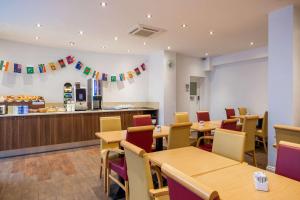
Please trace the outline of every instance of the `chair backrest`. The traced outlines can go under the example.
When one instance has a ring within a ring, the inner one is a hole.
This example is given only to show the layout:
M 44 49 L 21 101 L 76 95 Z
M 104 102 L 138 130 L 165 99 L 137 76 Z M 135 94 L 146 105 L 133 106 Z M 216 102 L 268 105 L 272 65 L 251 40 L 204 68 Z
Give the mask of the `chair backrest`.
M 134 115 L 133 118 L 133 126 L 143 126 L 152 125 L 152 122 L 151 115 Z
M 215 132 L 214 136 L 212 152 L 237 161 L 242 162 L 243 162 L 244 158 L 244 151 L 246 135 L 244 132 L 235 131 L 222 129 L 216 129 Z
M 247 108 L 243 107 L 239 107 L 238 110 L 240 115 L 246 115 L 247 113 Z
M 118 131 L 122 130 L 121 127 L 121 120 L 120 116 L 113 116 L 111 117 L 100 117 L 100 132 L 111 131 Z
M 193 124 L 189 122 L 185 122 L 183 123 L 179 123 L 173 124 L 170 126 L 170 130 L 168 138 L 168 149 L 179 148 L 183 147 L 190 146 L 190 142 L 189 138 L 190 134 L 190 129 L 192 125 Z
M 121 131 L 121 120 L 120 116 L 113 116 L 111 117 L 100 117 L 100 132 L 115 131 Z M 115 148 L 119 147 L 119 144 L 117 143 L 109 143 L 111 144 L 106 143 L 102 140 L 100 140 L 100 151 L 104 149 L 111 148 Z
M 225 108 L 226 114 L 227 119 L 231 119 L 232 116 L 235 116 L 235 112 L 234 108 Z
M 127 130 L 126 141 L 127 141 L 143 149 L 147 152 L 151 152 L 152 148 L 153 138 L 153 134 L 154 126 L 152 125 L 148 125 L 150 126 L 143 126 L 133 127 L 129 127 Z
M 149 160 L 146 155 L 144 150 L 138 147 L 133 144 L 126 141 L 122 141 L 121 144 L 124 148 L 127 167 L 127 172 L 129 183 L 129 187 L 130 199 L 137 200 L 143 199 L 144 200 L 150 200 L 149 189 L 154 189 L 151 173 L 150 167 Z
M 295 180 L 300 181 L 300 172 L 299 168 L 300 164 L 300 144 L 292 143 L 290 142 L 280 141 L 278 148 L 277 154 L 276 169 L 276 174 L 280 174 L 281 175 Z
M 203 121 L 210 121 L 210 116 L 208 111 L 200 111 L 196 113 L 197 115 L 197 120 L 198 122 Z
M 255 140 L 256 128 L 257 122 L 259 117 L 256 115 L 248 115 L 250 116 L 245 116 L 243 124 L 242 132 L 245 132 L 246 134 L 245 151 L 246 152 L 250 151 L 254 151 L 255 149 Z
M 264 114 L 262 126 L 262 135 L 265 137 L 269 136 L 268 135 L 268 112 L 267 110 Z
M 221 129 L 224 129 L 236 131 L 237 129 L 237 125 L 238 119 L 228 119 L 226 120 L 222 120 L 221 127 Z
M 193 179 L 192 177 L 188 176 L 180 171 L 171 166 L 167 164 L 163 164 L 162 167 L 162 171 L 167 177 L 169 192 L 170 200 L 181 200 L 185 199 L 192 200 L 218 200 L 220 199 L 217 191 L 215 191 L 209 188 L 204 184 L 198 182 Z
M 189 122 L 189 116 L 187 112 L 176 112 L 175 115 L 175 123 L 180 123 Z
M 276 136 L 276 145 L 278 146 L 280 141 L 285 141 L 289 142 L 296 143 L 300 144 L 300 127 L 298 127 L 287 125 L 275 125 L 274 128 L 275 128 Z

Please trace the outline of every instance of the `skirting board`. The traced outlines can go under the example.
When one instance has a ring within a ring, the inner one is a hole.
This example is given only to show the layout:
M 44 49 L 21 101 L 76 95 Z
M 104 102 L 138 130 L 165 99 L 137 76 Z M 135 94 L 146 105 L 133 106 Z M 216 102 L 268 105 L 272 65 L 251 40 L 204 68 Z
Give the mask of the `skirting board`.
M 95 139 L 95 140 L 84 141 L 78 142 L 68 143 L 53 145 L 44 146 L 27 148 L 19 149 L 14 150 L 0 151 L 0 158 L 5 158 L 9 157 L 27 155 L 32 154 L 49 152 L 54 151 L 70 149 L 82 147 L 92 146 L 95 145 L 99 145 L 100 143 L 99 139 Z
M 266 168 L 266 170 L 271 172 L 275 173 L 275 167 L 273 166 L 268 165 Z

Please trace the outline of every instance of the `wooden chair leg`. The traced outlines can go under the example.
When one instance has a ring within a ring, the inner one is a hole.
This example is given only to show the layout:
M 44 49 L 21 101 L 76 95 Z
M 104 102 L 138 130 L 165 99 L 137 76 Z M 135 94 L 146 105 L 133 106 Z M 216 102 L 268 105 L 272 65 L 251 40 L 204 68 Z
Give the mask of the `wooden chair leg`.
M 103 160 L 104 159 L 100 158 L 100 167 L 99 178 L 101 179 L 102 178 L 103 164 Z
M 125 200 L 129 200 L 129 185 L 128 181 L 125 181 Z
M 266 138 L 263 138 L 263 143 L 265 152 L 267 153 L 267 147 L 266 142 Z
M 253 162 L 255 167 L 257 167 L 256 154 L 254 149 L 253 154 Z
M 107 175 L 106 180 L 107 178 L 106 183 L 106 193 L 108 197 L 110 194 L 110 178 L 111 170 L 109 169 L 107 169 L 107 173 L 106 177 Z

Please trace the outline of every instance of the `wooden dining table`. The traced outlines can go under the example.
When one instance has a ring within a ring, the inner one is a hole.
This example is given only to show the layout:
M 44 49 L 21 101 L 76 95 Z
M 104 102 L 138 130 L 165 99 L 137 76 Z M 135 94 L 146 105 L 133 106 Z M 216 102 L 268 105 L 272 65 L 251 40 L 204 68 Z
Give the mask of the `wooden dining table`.
M 218 192 L 222 200 L 266 200 L 270 199 L 275 200 L 285 200 L 300 199 L 300 182 L 269 172 L 249 165 L 243 164 L 235 165 L 225 168 L 194 176 L 193 177 L 195 180 L 205 185 Z M 253 173 L 257 171 L 263 171 L 267 175 L 269 184 L 269 192 L 257 191 L 255 188 L 253 177 Z
M 161 167 L 164 162 L 172 166 L 186 174 L 192 176 L 200 175 L 206 173 L 213 171 L 231 166 L 238 165 L 240 164 L 240 162 L 200 149 L 192 146 L 188 146 L 190 147 L 186 147 L 155 152 L 150 153 L 146 154 L 151 162 L 159 167 Z
M 120 131 L 114 131 L 96 132 L 95 135 L 106 143 L 120 143 L 121 141 L 126 139 L 126 130 L 122 130 Z M 160 130 L 159 132 L 157 128 L 154 129 L 153 134 L 153 138 L 156 139 L 156 150 L 162 150 L 163 148 L 163 139 L 164 137 L 168 137 L 170 129 L 170 126 L 161 126 Z M 193 123 L 191 127 L 191 130 L 201 132 L 205 132 L 213 130 L 221 126 L 221 121 L 209 121 L 204 123 L 204 125 L 201 125 L 197 122 Z
M 254 116 L 252 115 L 235 115 L 230 117 L 233 119 L 244 119 L 248 116 Z M 262 120 L 264 116 L 260 115 L 256 115 L 259 117 L 259 120 Z

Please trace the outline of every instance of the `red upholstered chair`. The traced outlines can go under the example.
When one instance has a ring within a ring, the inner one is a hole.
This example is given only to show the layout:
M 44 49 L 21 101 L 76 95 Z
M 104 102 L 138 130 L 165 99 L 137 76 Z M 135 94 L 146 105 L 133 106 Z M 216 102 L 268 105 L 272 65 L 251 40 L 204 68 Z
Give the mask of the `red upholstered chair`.
M 167 177 L 168 186 L 169 190 L 169 199 L 172 200 L 181 200 L 185 199 L 190 200 L 220 200 L 219 196 L 217 192 L 209 188 L 204 184 L 197 182 L 191 177 L 185 174 L 171 166 L 167 164 L 163 164 L 162 167 L 162 171 Z
M 203 121 L 210 121 L 210 116 L 208 111 L 200 111 L 195 114 L 197 114 L 197 118 L 198 122 Z
M 133 118 L 133 126 L 143 126 L 152 125 L 152 122 L 151 115 L 134 115 Z
M 224 129 L 236 131 L 240 131 L 241 130 L 237 128 L 237 125 L 238 119 L 228 119 L 226 120 L 222 120 L 221 127 L 221 129 Z
M 227 119 L 231 119 L 232 116 L 235 116 L 235 112 L 234 108 L 225 108 L 226 114 Z
M 109 194 L 110 184 L 110 180 L 112 180 L 120 186 L 125 192 L 126 196 L 126 200 L 128 199 L 129 190 L 128 185 L 127 167 L 126 164 L 125 159 L 126 158 L 123 157 L 115 159 L 111 160 L 108 160 L 108 164 L 107 175 L 108 178 L 107 183 L 107 194 Z M 127 130 L 126 141 L 127 141 L 143 149 L 148 153 L 152 151 L 153 133 L 154 127 L 155 126 L 151 125 L 149 126 L 129 127 Z M 111 171 L 112 170 L 117 174 L 124 180 L 124 184 L 123 184 L 118 180 L 112 176 Z M 121 153 L 125 153 L 121 150 L 117 150 L 116 152 Z M 115 151 L 113 149 L 109 151 Z M 107 153 L 107 157 L 108 155 L 110 153 Z
M 290 142 L 280 141 L 277 153 L 276 171 L 275 172 L 280 175 L 299 181 L 300 181 L 300 168 L 299 170 L 300 162 L 300 144 L 292 143 Z

